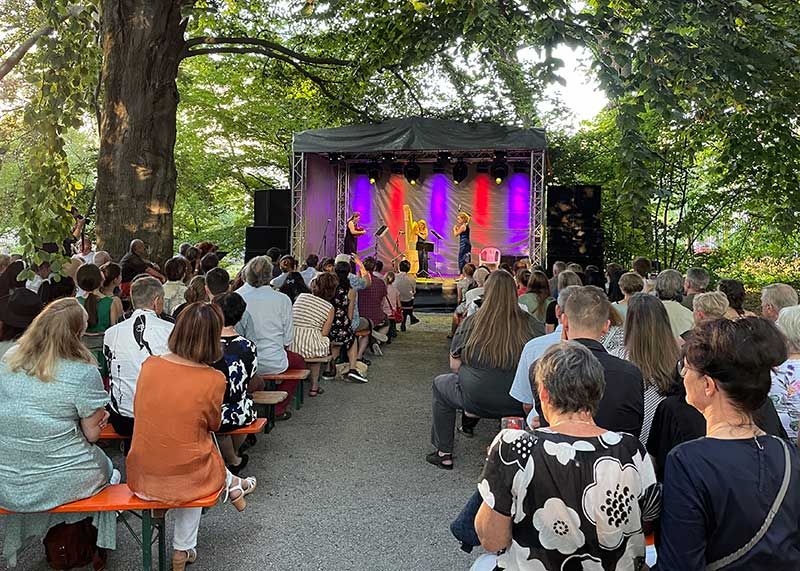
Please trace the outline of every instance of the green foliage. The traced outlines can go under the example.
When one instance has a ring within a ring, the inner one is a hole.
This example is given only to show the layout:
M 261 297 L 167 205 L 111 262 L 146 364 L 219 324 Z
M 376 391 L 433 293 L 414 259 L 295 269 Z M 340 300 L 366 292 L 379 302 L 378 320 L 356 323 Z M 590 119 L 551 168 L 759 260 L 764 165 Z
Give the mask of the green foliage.
M 800 258 L 767 257 L 761 258 L 747 257 L 730 263 L 716 270 L 716 274 L 721 278 L 734 278 L 742 281 L 746 289 L 751 291 L 758 290 L 764 286 L 778 282 L 789 284 L 796 288 L 800 288 Z

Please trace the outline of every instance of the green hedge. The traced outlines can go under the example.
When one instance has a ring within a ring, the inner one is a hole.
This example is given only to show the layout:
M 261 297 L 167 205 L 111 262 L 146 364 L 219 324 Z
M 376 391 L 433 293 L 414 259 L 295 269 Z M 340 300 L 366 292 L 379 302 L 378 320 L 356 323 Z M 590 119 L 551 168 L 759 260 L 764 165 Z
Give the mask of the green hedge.
M 719 278 L 730 278 L 740 280 L 748 291 L 756 291 L 767 285 L 778 282 L 790 284 L 796 288 L 800 288 L 800 258 L 777 258 L 766 257 L 758 259 L 745 258 L 718 268 L 715 272 Z

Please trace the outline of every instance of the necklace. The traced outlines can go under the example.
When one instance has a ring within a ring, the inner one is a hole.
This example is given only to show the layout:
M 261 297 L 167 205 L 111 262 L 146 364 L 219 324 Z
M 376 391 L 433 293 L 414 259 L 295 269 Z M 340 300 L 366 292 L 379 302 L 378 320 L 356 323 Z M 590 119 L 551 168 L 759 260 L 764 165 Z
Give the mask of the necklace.
M 733 436 L 735 431 L 745 431 L 750 433 L 745 436 L 751 437 L 750 436 L 754 437 L 759 436 L 762 432 L 760 428 L 751 422 L 743 425 L 735 425 L 728 422 L 721 422 L 711 426 L 707 430 L 707 436 L 713 436 L 728 429 L 727 430 L 730 436 Z
M 564 424 L 570 423 L 590 425 L 595 425 L 595 421 L 591 420 L 566 419 L 559 422 L 550 425 L 551 428 L 557 426 Z

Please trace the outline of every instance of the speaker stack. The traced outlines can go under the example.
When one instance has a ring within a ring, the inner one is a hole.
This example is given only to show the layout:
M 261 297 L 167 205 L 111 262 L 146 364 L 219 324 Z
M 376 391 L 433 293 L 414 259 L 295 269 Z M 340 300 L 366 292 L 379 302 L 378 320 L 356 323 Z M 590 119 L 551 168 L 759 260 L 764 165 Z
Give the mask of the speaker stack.
M 246 228 L 245 245 L 245 261 L 248 261 L 254 257 L 266 254 L 267 250 L 273 247 L 278 247 L 282 253 L 289 253 L 290 244 L 291 206 L 291 194 L 289 189 L 267 189 L 255 191 L 254 196 L 254 226 Z
M 555 261 L 581 264 L 584 268 L 591 263 L 603 269 L 604 263 L 604 235 L 600 217 L 601 207 L 601 186 L 550 186 L 547 193 L 547 265 L 549 270 Z

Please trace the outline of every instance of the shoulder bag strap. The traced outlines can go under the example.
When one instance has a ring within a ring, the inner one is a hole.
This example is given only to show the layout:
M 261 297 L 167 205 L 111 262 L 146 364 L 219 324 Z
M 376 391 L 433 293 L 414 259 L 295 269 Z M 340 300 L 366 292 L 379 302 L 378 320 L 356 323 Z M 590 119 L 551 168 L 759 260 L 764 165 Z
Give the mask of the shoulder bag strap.
M 763 538 L 780 508 L 788 489 L 791 477 L 791 462 L 789 449 L 787 445 L 782 439 L 778 439 L 784 449 L 785 465 L 784 477 L 781 486 L 775 499 L 762 525 L 752 539 L 746 544 L 735 552 L 723 558 L 713 562 L 706 567 L 706 571 L 716 571 L 725 567 L 741 559 Z

